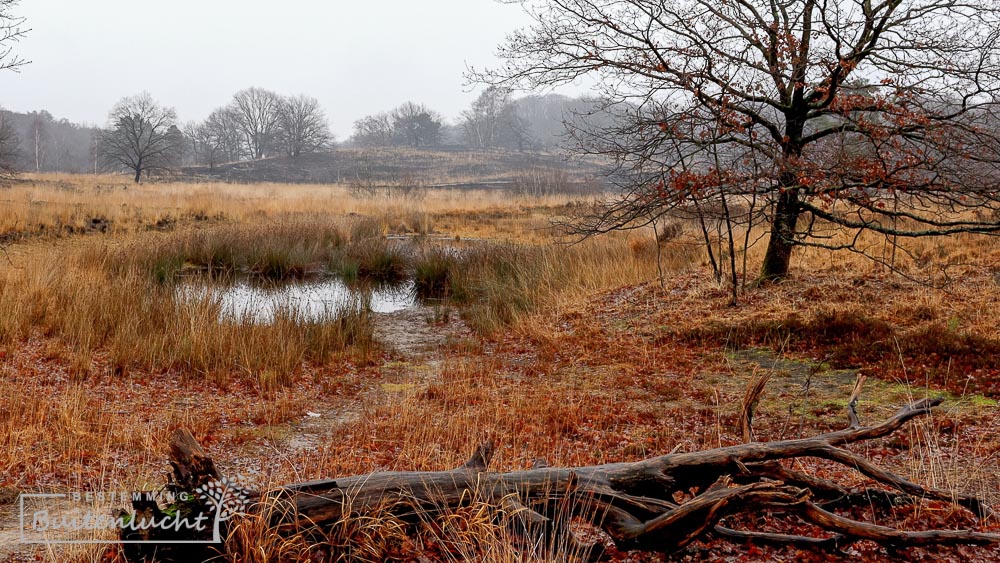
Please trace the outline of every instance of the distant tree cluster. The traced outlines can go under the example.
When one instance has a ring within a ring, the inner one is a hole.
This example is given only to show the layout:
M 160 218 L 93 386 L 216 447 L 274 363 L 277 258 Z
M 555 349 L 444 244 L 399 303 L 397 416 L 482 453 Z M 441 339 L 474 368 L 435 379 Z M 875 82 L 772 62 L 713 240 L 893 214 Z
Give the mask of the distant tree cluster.
M 326 150 L 334 140 L 325 114 L 317 99 L 303 95 L 286 97 L 261 88 L 247 88 L 236 93 L 228 105 L 215 110 L 202 122 L 179 125 L 175 110 L 161 106 L 146 93 L 124 98 L 111 110 L 107 127 L 100 136 L 98 152 L 106 169 L 128 170 L 138 183 L 145 174 L 176 169 L 186 164 L 206 165 L 212 168 L 221 163 L 260 159 L 276 156 L 294 157 Z
M 580 115 L 592 113 L 597 104 L 592 100 L 553 94 L 513 99 L 510 90 L 490 86 L 460 115 L 457 125 L 450 125 L 436 112 L 424 105 L 408 102 L 390 111 L 369 115 L 355 122 L 353 135 L 348 142 L 358 147 L 382 147 L 399 146 L 426 147 L 440 145 L 458 146 L 477 149 L 501 149 L 522 151 L 555 149 L 561 147 L 566 136 L 566 125 L 575 121 Z
M 43 172 L 66 172 L 77 173 L 94 172 L 98 167 L 96 150 L 99 130 L 92 127 L 75 124 L 65 119 L 56 119 L 47 111 L 23 113 L 0 111 L 0 161 L 7 170 Z
M 107 171 L 127 172 L 138 182 L 145 176 L 177 170 L 183 166 L 200 165 L 212 168 L 222 164 L 281 156 L 294 158 L 331 149 L 335 143 L 325 113 L 317 99 L 306 95 L 285 96 L 260 88 L 248 88 L 235 93 L 229 103 L 212 111 L 204 121 L 181 124 L 173 108 L 162 106 L 146 92 L 123 98 L 111 109 L 106 125 L 102 128 L 74 124 L 43 111 L 26 113 L 0 112 L 0 171 L 9 176 L 16 170 L 77 173 Z M 457 124 L 449 124 L 442 115 L 423 104 L 405 102 L 391 111 L 370 115 L 355 122 L 354 133 L 347 143 L 357 147 L 395 147 L 431 148 L 443 146 L 524 151 L 560 149 L 566 137 L 567 126 L 599 105 L 593 100 L 552 94 L 513 99 L 507 89 L 487 88 L 459 118 Z
M 123 98 L 111 109 L 106 126 L 100 129 L 72 124 L 43 111 L 20 114 L 0 110 L 0 176 L 12 176 L 16 170 L 79 172 L 128 171 L 137 183 L 146 175 L 170 171 L 193 164 L 214 168 L 219 164 L 284 156 L 294 159 L 331 148 L 334 141 L 327 119 L 318 99 L 304 95 L 284 96 L 262 88 L 251 87 L 235 93 L 229 103 L 213 111 L 204 121 L 180 124 L 175 109 L 161 105 L 146 92 Z M 541 150 L 561 147 L 567 123 L 596 106 L 593 101 L 552 95 L 513 99 L 508 89 L 489 87 L 461 115 L 457 124 L 448 124 L 442 115 L 422 104 L 407 102 L 387 112 L 370 115 L 355 122 L 351 145 L 363 147 L 403 146 L 421 148 L 449 145 L 478 149 Z M 19 0 L 0 0 L 0 70 L 15 70 L 28 62 L 15 54 L 12 45 L 27 33 L 23 19 L 12 12 Z
M 436 112 L 421 104 L 406 102 L 391 111 L 368 116 L 355 122 L 352 140 L 355 145 L 366 147 L 404 146 L 419 147 L 427 147 L 441 144 L 443 131 L 445 127 L 444 119 Z
M 325 113 L 317 99 L 304 95 L 286 97 L 262 88 L 249 88 L 237 92 L 229 104 L 213 111 L 205 121 L 185 126 L 185 132 L 194 162 L 212 167 L 220 163 L 244 160 L 255 160 L 278 155 L 294 158 L 328 149 L 334 140 Z
M 99 137 L 97 152 L 105 169 L 128 170 L 138 182 L 143 174 L 175 169 L 186 164 L 204 165 L 213 168 L 220 164 L 280 156 L 294 158 L 331 149 L 334 140 L 324 111 L 317 99 L 305 95 L 283 96 L 268 90 L 253 87 L 238 91 L 228 104 L 213 111 L 204 121 L 179 126 L 174 109 L 162 108 L 146 94 L 125 98 L 112 110 L 107 127 Z M 367 116 L 355 122 L 350 144 L 360 147 L 384 147 L 399 146 L 426 148 L 447 145 L 482 149 L 539 150 L 559 148 L 565 134 L 565 125 L 581 114 L 592 112 L 595 101 L 552 95 L 512 99 L 509 91 L 492 87 L 485 90 L 461 116 L 458 126 L 449 125 L 439 113 L 422 104 L 407 102 L 390 111 Z
M 489 148 L 508 146 L 523 151 L 532 143 L 528 122 L 520 115 L 517 105 L 511 101 L 509 91 L 495 86 L 490 86 L 474 101 L 471 107 L 461 114 L 461 126 L 467 145 L 478 148 Z
M 204 121 L 181 124 L 172 108 L 162 107 L 147 93 L 124 98 L 112 109 L 104 129 L 74 124 L 43 111 L 24 113 L 3 112 L 3 123 L 0 129 L 0 165 L 5 170 L 56 171 L 77 173 L 107 171 L 128 171 L 134 178 L 191 165 L 214 167 L 221 164 L 279 156 L 294 158 L 331 149 L 334 142 L 325 113 L 317 99 L 306 95 L 284 96 L 257 87 L 236 92 L 229 104 L 213 110 Z M 444 146 L 522 151 L 559 149 L 567 138 L 566 126 L 597 107 L 596 101 L 553 94 L 512 99 L 509 91 L 488 87 L 461 116 L 454 126 L 426 105 L 407 102 L 390 111 L 371 115 L 357 121 L 348 144 L 359 147 L 400 147 L 429 148 Z

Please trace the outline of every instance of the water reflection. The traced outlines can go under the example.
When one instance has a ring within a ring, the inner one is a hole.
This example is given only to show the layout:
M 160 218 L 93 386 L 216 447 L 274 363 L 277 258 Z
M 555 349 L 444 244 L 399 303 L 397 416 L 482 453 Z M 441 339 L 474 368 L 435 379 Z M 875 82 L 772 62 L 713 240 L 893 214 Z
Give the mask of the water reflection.
M 260 323 L 272 322 L 276 314 L 287 315 L 291 314 L 304 320 L 321 320 L 336 317 L 344 312 L 367 305 L 374 313 L 390 313 L 416 306 L 415 290 L 412 281 L 400 284 L 372 286 L 349 284 L 338 278 L 326 278 L 319 280 L 302 280 L 288 283 L 268 284 L 246 279 L 223 285 L 190 283 L 180 287 L 180 295 L 185 298 L 202 298 L 218 303 L 222 320 L 247 320 Z

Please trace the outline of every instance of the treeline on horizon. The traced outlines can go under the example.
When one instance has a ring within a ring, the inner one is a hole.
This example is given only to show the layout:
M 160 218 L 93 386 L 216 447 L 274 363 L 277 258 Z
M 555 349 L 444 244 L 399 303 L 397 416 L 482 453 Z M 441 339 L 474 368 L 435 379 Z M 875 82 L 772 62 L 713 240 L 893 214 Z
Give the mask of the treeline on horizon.
M 179 147 L 167 152 L 170 162 L 163 162 L 163 168 L 217 165 L 276 157 L 291 157 L 326 152 L 336 148 L 392 147 L 494 149 L 527 152 L 560 150 L 565 144 L 566 122 L 588 113 L 596 106 L 593 100 L 556 94 L 536 95 L 515 98 L 508 92 L 493 87 L 486 89 L 453 123 L 425 104 L 406 102 L 392 109 L 363 117 L 354 123 L 352 136 L 338 143 L 330 131 L 325 112 L 316 99 L 306 96 L 285 97 L 263 89 L 251 88 L 238 92 L 228 104 L 213 111 L 203 122 L 170 123 L 170 136 Z M 0 164 L 9 172 L 47 172 L 90 173 L 126 171 L 114 162 L 106 160 L 101 144 L 115 124 L 112 116 L 105 128 L 74 123 L 43 110 L 21 113 L 0 109 Z

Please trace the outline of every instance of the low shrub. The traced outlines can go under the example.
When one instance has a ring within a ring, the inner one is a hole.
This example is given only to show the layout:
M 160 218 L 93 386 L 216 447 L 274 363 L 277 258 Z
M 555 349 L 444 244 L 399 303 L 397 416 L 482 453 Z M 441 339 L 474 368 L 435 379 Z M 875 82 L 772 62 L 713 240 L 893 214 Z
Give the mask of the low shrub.
M 424 252 L 416 258 L 414 265 L 414 285 L 417 296 L 422 299 L 435 298 L 447 298 L 450 293 L 450 280 L 453 275 L 453 271 L 460 267 L 459 261 L 454 254 L 441 249 L 433 249 Z

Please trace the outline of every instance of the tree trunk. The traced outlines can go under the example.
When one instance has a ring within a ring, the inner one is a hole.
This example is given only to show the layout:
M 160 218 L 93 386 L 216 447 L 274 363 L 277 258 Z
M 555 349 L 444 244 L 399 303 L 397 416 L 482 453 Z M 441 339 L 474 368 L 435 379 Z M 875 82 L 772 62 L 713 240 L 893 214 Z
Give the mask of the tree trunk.
M 761 281 L 771 281 L 781 279 L 787 276 L 800 209 L 798 203 L 798 191 L 792 187 L 781 192 L 776 203 L 769 240 L 761 271 Z
M 34 130 L 34 144 L 35 166 L 36 172 L 40 172 L 41 168 L 40 145 L 40 132 L 38 127 L 36 123 Z
M 714 538 L 741 543 L 781 544 L 816 550 L 836 551 L 864 539 L 892 547 L 923 545 L 1000 544 L 1000 535 L 961 530 L 904 531 L 851 519 L 833 512 L 859 506 L 890 511 L 901 503 L 918 503 L 927 498 L 955 503 L 981 517 L 990 511 L 975 497 L 922 487 L 890 473 L 846 449 L 846 445 L 889 436 L 911 419 L 928 414 L 941 400 L 923 400 L 900 410 L 895 416 L 871 428 L 858 425 L 853 399 L 849 404 L 849 428 L 811 438 L 742 445 L 688 453 L 670 454 L 641 461 L 572 468 L 550 468 L 539 462 L 534 469 L 502 473 L 487 472 L 494 445 L 483 445 L 462 467 L 438 472 L 388 472 L 290 485 L 262 493 L 240 491 L 252 503 L 243 518 L 256 523 L 263 536 L 257 541 L 302 535 L 330 550 L 322 556 L 336 558 L 336 549 L 323 533 L 358 517 L 399 523 L 413 530 L 459 508 L 482 501 L 496 522 L 510 529 L 510 538 L 520 539 L 512 549 L 530 549 L 536 556 L 565 558 L 568 552 L 596 560 L 605 552 L 601 544 L 583 544 L 570 532 L 569 523 L 574 517 L 604 531 L 619 549 L 671 553 L 699 539 Z M 221 481 L 216 467 L 187 430 L 178 430 L 171 445 L 172 490 L 192 492 Z M 154 553 L 158 561 L 196 561 L 211 558 L 212 547 L 154 543 L 159 540 L 201 539 L 191 531 L 162 533 L 147 530 L 122 536 L 152 543 L 129 544 L 125 549 L 127 559 L 140 562 Z M 853 489 L 784 466 L 781 461 L 802 457 L 822 458 L 855 470 L 892 490 Z M 823 537 L 734 529 L 720 522 L 727 517 L 776 515 L 792 525 L 811 524 Z M 135 504 L 137 523 L 173 510 L 198 510 L 197 503 L 171 506 L 166 512 L 142 502 Z

